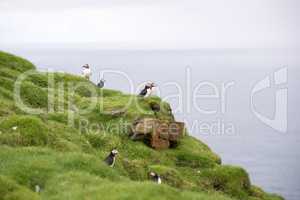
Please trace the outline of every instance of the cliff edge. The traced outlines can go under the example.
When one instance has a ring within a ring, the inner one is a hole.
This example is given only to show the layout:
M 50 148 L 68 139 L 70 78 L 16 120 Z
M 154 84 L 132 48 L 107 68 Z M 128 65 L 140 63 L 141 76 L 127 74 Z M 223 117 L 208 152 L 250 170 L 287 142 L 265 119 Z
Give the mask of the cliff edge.
M 0 199 L 7 200 L 70 199 L 74 200 L 91 199 L 111 200 L 116 199 L 152 199 L 161 200 L 170 199 L 232 200 L 236 199 L 245 200 L 282 200 L 280 196 L 266 193 L 261 189 L 251 184 L 248 174 L 244 169 L 234 166 L 222 165 L 220 157 L 213 152 L 207 145 L 192 137 L 186 132 L 175 145 L 163 150 L 156 150 L 142 141 L 133 141 L 130 136 L 131 126 L 137 119 L 146 118 L 152 118 L 168 121 L 174 120 L 169 104 L 156 97 L 152 97 L 145 99 L 117 91 L 97 88 L 94 84 L 78 76 L 62 73 L 49 73 L 36 71 L 35 66 L 26 60 L 4 52 L 0 52 Z M 106 165 L 103 160 L 114 147 L 118 147 L 119 155 L 113 168 Z M 160 174 L 164 184 L 159 185 L 151 181 L 148 176 L 150 171 L 154 171 Z M 160 111 L 155 111 L 150 107 L 154 104 L 160 104 Z

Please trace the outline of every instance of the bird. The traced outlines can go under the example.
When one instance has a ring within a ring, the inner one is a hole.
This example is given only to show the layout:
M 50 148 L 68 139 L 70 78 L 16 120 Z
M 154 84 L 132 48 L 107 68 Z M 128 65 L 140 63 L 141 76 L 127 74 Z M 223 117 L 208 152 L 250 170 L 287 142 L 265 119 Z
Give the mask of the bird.
M 100 79 L 99 84 L 98 82 L 97 87 L 102 88 L 104 87 L 105 81 L 104 79 Z
M 158 174 L 154 172 L 150 172 L 150 175 L 153 180 L 154 181 L 158 184 L 161 184 L 162 182 L 161 178 Z
M 115 147 L 105 159 L 104 162 L 111 167 L 114 167 L 116 159 L 116 157 L 118 154 L 119 153 L 117 149 Z
M 88 64 L 86 64 L 82 66 L 83 68 L 82 73 L 84 78 L 88 79 L 89 81 L 91 74 L 91 70 Z
M 144 88 L 139 94 L 139 96 L 141 96 L 145 98 L 149 97 L 152 93 L 153 91 L 154 86 L 155 88 L 155 84 L 153 83 L 150 83 L 146 84 Z

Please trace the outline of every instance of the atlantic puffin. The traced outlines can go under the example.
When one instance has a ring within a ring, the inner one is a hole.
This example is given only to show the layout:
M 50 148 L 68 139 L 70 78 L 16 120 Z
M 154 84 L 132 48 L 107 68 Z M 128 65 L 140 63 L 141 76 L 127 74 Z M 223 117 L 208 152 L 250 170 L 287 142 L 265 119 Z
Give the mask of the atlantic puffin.
M 91 70 L 88 64 L 86 64 L 82 66 L 83 70 L 82 71 L 83 77 L 89 80 L 91 75 Z
M 115 167 L 114 166 L 116 160 L 116 157 L 118 154 L 119 153 L 115 147 L 105 159 L 104 162 L 111 167 Z
M 150 176 L 153 180 L 154 181 L 158 184 L 161 184 L 162 183 L 161 178 L 158 174 L 154 172 L 150 172 Z
M 105 83 L 105 81 L 102 77 L 102 79 L 100 79 L 99 83 L 97 85 L 98 88 L 103 88 Z
M 145 98 L 150 96 L 152 94 L 153 90 L 153 89 L 155 86 L 155 84 L 153 83 L 150 83 L 146 84 L 144 88 L 139 94 L 139 96 L 141 96 Z

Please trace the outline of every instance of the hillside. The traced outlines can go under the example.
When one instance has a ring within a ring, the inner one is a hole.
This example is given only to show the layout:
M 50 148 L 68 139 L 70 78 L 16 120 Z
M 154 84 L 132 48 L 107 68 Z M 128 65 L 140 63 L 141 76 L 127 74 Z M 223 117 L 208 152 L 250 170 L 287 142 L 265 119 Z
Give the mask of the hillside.
M 18 77 L 28 70 L 35 70 L 35 66 L 28 61 L 7 53 L 0 52 L 0 200 L 70 199 L 74 200 L 89 199 L 114 200 L 118 199 L 143 200 L 151 199 L 162 200 L 169 199 L 176 200 L 188 199 L 199 200 L 282 200 L 279 196 L 266 193 L 258 187 L 251 185 L 247 172 L 242 168 L 234 166 L 222 165 L 219 156 L 212 152 L 209 147 L 200 141 L 186 134 L 175 148 L 159 151 L 153 149 L 141 142 L 133 142 L 128 135 L 130 131 L 129 127 L 137 118 L 149 117 L 172 120 L 173 118 L 169 104 L 156 97 L 144 99 L 117 91 L 97 88 L 94 84 L 78 76 L 60 73 L 47 73 L 37 72 L 30 75 L 20 83 L 20 96 L 25 106 L 35 108 L 36 114 L 29 114 L 17 106 L 14 97 L 14 85 Z M 102 161 L 114 146 L 118 148 L 119 154 L 114 169 L 108 166 Z M 149 180 L 148 174 L 151 170 L 157 172 L 162 176 L 163 184 L 159 185 Z M 151 103 L 158 103 L 163 108 L 156 115 L 150 108 Z M 125 108 L 126 112 L 117 112 Z M 38 186 L 40 193 L 35 192 Z M 90 107 L 89 112 L 84 112 Z

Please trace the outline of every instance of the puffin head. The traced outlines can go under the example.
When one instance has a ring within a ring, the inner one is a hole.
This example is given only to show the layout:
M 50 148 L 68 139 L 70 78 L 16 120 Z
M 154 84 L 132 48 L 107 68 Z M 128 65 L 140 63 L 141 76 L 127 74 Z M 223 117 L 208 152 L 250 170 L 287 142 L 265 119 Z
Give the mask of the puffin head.
M 85 68 L 89 68 L 89 66 L 90 65 L 86 64 L 82 66 Z
M 151 172 L 148 174 L 152 177 L 155 177 L 156 175 L 156 173 L 152 172 Z
M 119 152 L 118 151 L 115 147 L 111 152 L 112 155 L 114 156 L 118 155 Z
M 151 82 L 150 82 L 146 84 L 146 88 L 147 87 L 151 89 L 154 87 L 156 87 L 155 83 Z

